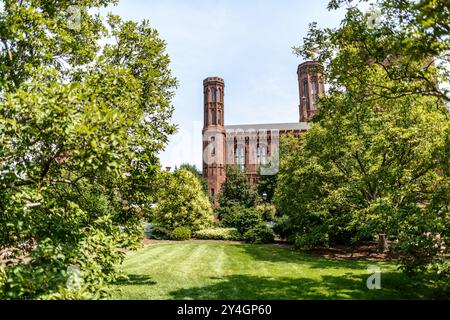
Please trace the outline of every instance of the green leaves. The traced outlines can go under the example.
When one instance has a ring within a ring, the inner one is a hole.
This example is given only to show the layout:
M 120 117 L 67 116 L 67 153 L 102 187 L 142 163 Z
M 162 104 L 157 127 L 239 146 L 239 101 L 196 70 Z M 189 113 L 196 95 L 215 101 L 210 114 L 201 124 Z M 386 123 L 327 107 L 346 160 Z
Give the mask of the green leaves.
M 374 5 L 381 15 L 376 27 L 368 24 L 368 15 L 360 9 L 359 1 L 348 2 L 347 13 L 340 26 L 334 29 L 319 29 L 313 24 L 302 46 L 295 49 L 298 54 L 310 59 L 312 50 L 317 53 L 316 59 L 325 65 L 325 81 L 331 85 L 328 94 L 319 101 L 319 113 L 313 120 L 313 127 L 297 141 L 291 138 L 282 143 L 286 152 L 282 157 L 276 193 L 276 204 L 293 225 L 288 228 L 302 246 L 333 243 L 333 230 L 353 231 L 352 238 L 372 238 L 378 233 L 386 234 L 397 241 L 395 247 L 403 256 L 403 269 L 410 273 L 420 271 L 449 269 L 439 267 L 448 248 L 449 223 L 442 222 L 448 219 L 450 199 L 446 196 L 450 179 L 448 168 L 449 158 L 449 92 L 446 84 L 450 80 L 448 51 L 449 47 L 448 1 L 433 0 L 409 1 L 383 0 Z M 346 1 L 330 1 L 329 9 L 336 9 L 346 5 Z
M 221 208 L 226 208 L 235 204 L 239 204 L 247 208 L 253 207 L 255 205 L 258 198 L 258 194 L 250 186 L 247 178 L 244 172 L 240 168 L 233 166 L 228 166 L 225 168 L 226 172 L 226 177 L 225 181 L 221 184 L 221 192 L 219 196 L 219 203 Z
M 200 181 L 192 172 L 186 169 L 180 169 L 173 173 L 163 173 L 160 192 L 158 194 L 157 203 L 152 216 L 153 220 L 158 226 L 166 229 L 172 231 L 177 227 L 187 227 L 194 232 L 209 226 L 213 219 L 213 213 L 211 204 L 207 196 L 203 191 Z
M 347 7 L 347 13 L 339 28 L 329 29 L 330 28 L 318 29 L 316 24 L 311 24 L 308 36 L 303 40 L 303 45 L 294 49 L 297 54 L 309 59 L 316 59 L 328 67 L 325 73 L 326 81 L 333 88 L 338 90 L 343 88 L 356 92 L 361 96 L 384 97 L 398 97 L 417 94 L 431 96 L 437 96 L 446 101 L 450 101 L 449 89 L 437 83 L 448 83 L 450 76 L 448 68 L 449 58 L 447 53 L 449 48 L 448 36 L 450 31 L 448 24 L 450 17 L 445 0 L 431 1 L 432 0 L 412 1 L 385 0 L 373 5 L 372 10 L 377 12 L 379 16 L 375 25 L 370 24 L 370 11 L 362 11 L 358 4 L 366 1 L 354 1 L 348 4 L 344 1 L 330 1 L 329 9 Z M 368 77 L 375 69 L 379 74 L 377 78 Z M 310 52 L 315 52 L 314 58 Z
M 4 0 L 5 9 L 0 15 L 0 64 L 0 89 L 2 97 L 0 109 L 0 249 L 19 246 L 18 255 L 30 259 L 27 265 L 23 260 L 5 269 L 7 281 L 0 289 L 0 297 L 17 298 L 99 298 L 105 294 L 105 284 L 115 278 L 117 264 L 122 261 L 122 247 L 135 248 L 141 236 L 140 225 L 156 195 L 159 166 L 157 155 L 175 129 L 170 120 L 173 110 L 171 100 L 176 83 L 169 68 L 169 59 L 165 51 L 165 44 L 147 22 L 139 23 L 123 21 L 119 17 L 111 18 L 111 37 L 120 41 L 100 48 L 98 41 L 108 36 L 107 29 L 100 16 L 90 14 L 92 6 L 105 6 L 116 1 L 98 0 L 61 1 L 57 3 L 43 1 L 21 2 Z M 83 286 L 78 290 L 71 290 L 66 287 L 65 271 L 69 265 L 78 265 L 83 275 Z M 80 13 L 79 25 L 74 28 L 70 13 Z

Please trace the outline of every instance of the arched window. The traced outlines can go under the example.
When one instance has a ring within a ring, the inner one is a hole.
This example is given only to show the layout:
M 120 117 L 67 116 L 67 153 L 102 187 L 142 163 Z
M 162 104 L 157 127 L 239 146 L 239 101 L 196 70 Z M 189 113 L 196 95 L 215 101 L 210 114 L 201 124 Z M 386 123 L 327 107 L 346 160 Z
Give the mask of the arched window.
M 211 141 L 210 142 L 212 147 L 211 156 L 215 156 L 215 137 L 211 137 Z
M 243 145 L 239 145 L 236 147 L 235 154 L 235 162 L 237 166 L 243 170 L 245 167 L 245 148 Z
M 317 101 L 318 97 L 317 90 L 318 92 L 317 83 L 317 79 L 315 78 L 313 78 L 311 83 L 312 89 L 312 108 L 313 110 L 317 110 Z
M 213 87 L 211 90 L 211 102 L 216 102 L 216 91 Z
M 212 125 L 216 125 L 216 113 L 214 108 L 211 108 L 211 120 L 212 118 L 211 123 Z
M 308 82 L 306 79 L 303 84 L 303 93 L 306 99 L 306 106 L 307 110 L 311 110 L 309 97 L 309 93 Z
M 220 110 L 218 110 L 218 125 L 222 125 L 222 111 Z
M 222 102 L 222 90 L 219 88 L 217 92 L 217 98 L 218 102 Z
M 265 145 L 259 145 L 257 149 L 257 164 L 260 165 L 265 165 L 267 160 L 267 149 Z
M 261 147 L 261 164 L 264 165 L 265 165 L 267 161 L 266 162 L 267 156 L 267 150 L 266 146 L 262 146 L 264 147 Z
M 257 164 L 261 164 L 261 148 L 259 145 L 257 148 Z

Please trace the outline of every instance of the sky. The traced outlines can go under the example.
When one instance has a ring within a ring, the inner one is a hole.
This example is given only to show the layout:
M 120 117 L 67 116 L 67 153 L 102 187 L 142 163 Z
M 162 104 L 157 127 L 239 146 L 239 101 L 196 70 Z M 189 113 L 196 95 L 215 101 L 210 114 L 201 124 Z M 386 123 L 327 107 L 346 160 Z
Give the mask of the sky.
M 167 42 L 167 52 L 171 59 L 171 70 L 180 83 L 172 103 L 175 108 L 173 122 L 178 125 L 178 132 L 170 138 L 170 143 L 160 155 L 162 167 L 174 167 L 184 163 L 195 164 L 200 170 L 202 167 L 203 85 L 203 80 L 211 75 L 223 78 L 225 82 L 225 125 L 240 124 L 298 122 L 298 100 L 297 65 L 304 61 L 293 53 L 292 47 L 301 45 L 303 37 L 307 35 L 309 22 L 317 22 L 319 27 L 337 27 L 342 19 L 345 12 L 327 11 L 328 0 L 152 0 L 123 0 L 116 6 L 107 9 L 111 12 L 120 15 L 123 19 L 136 21 L 149 20 L 152 27 L 158 30 L 160 37 Z

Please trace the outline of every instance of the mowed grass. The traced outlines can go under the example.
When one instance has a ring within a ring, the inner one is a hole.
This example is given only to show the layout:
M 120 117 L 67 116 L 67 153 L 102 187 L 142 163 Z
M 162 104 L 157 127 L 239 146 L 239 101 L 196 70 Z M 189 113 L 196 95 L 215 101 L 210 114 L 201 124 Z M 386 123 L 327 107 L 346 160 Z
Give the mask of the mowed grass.
M 113 287 L 113 299 L 420 299 L 433 297 L 433 289 L 417 279 L 413 281 L 397 270 L 393 263 L 379 263 L 368 261 L 339 261 L 310 256 L 291 249 L 269 245 L 187 242 L 185 243 L 165 243 L 148 245 L 138 251 L 129 253 L 122 267 L 128 278 L 119 280 Z M 367 270 L 369 265 L 378 265 L 381 269 L 381 290 L 369 290 L 365 284 L 370 274 Z

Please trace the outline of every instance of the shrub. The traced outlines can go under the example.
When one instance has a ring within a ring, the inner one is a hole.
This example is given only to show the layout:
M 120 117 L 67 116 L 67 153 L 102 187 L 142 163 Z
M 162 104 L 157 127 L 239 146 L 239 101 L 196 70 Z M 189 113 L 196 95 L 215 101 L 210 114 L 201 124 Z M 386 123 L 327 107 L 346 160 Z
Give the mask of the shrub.
M 159 240 L 166 240 L 170 238 L 171 236 L 171 231 L 168 229 L 157 224 L 149 224 L 146 226 L 145 235 L 149 238 Z
M 246 242 L 258 244 L 263 243 L 272 243 L 274 240 L 274 235 L 272 230 L 264 223 L 260 223 L 244 233 L 243 237 Z
M 154 210 L 153 214 L 154 222 L 163 227 L 172 231 L 177 227 L 184 226 L 193 231 L 200 230 L 209 226 L 213 220 L 213 212 L 211 204 L 208 198 L 204 193 L 199 180 L 193 173 L 184 169 L 180 169 L 173 173 L 164 173 L 165 185 L 160 191 L 158 195 L 157 205 Z
M 228 225 L 232 224 L 232 222 L 245 208 L 244 206 L 236 202 L 233 202 L 226 206 L 222 206 L 217 209 L 218 216 L 220 220 L 220 223 L 224 225 Z
M 243 234 L 249 230 L 257 226 L 262 221 L 262 217 L 260 212 L 254 209 L 246 209 L 241 212 L 241 213 L 237 218 L 235 221 L 235 226 L 240 233 Z
M 116 240 L 121 236 L 118 232 L 115 236 L 109 236 L 104 231 L 92 230 L 75 247 L 72 243 L 66 244 L 60 244 L 48 238 L 41 240 L 30 254 L 28 263 L 9 264 L 4 274 L 5 279 L 0 290 L 0 299 L 99 299 L 108 293 L 106 284 L 115 281 L 118 275 L 116 268 L 124 259 L 124 251 L 117 245 Z M 69 279 L 76 280 L 69 272 L 70 268 L 79 270 L 81 277 L 79 286 L 68 287 Z
M 149 223 L 144 223 L 144 236 L 147 238 L 151 238 L 152 236 L 152 232 L 154 225 L 155 224 Z
M 229 227 L 236 228 L 238 232 L 242 235 L 247 231 L 258 225 L 262 220 L 262 216 L 261 212 L 253 208 L 244 208 L 241 206 L 237 205 L 228 209 L 228 213 L 222 217 L 222 221 L 225 227 Z
M 229 207 L 236 203 L 237 203 L 247 208 L 253 207 L 256 203 L 258 196 L 257 192 L 249 185 L 247 176 L 244 171 L 235 166 L 227 166 L 225 170 L 226 170 L 226 177 L 225 181 L 221 184 L 221 192 L 218 199 L 221 208 Z
M 191 237 L 191 231 L 189 228 L 185 227 L 178 227 L 174 229 L 171 234 L 171 238 L 172 240 L 181 241 L 189 240 Z
M 313 226 L 308 232 L 304 233 L 297 233 L 294 238 L 294 243 L 296 248 L 303 249 L 310 249 L 316 247 L 329 247 L 329 234 L 325 231 L 327 231 L 327 226 Z
M 236 228 L 211 228 L 209 229 L 205 229 L 198 231 L 194 234 L 197 239 L 208 240 L 241 240 L 241 237 L 242 238 Z
M 275 219 L 276 209 L 274 205 L 272 204 L 261 204 L 263 205 L 259 205 L 255 208 L 260 212 L 261 212 L 262 218 L 264 221 L 272 221 Z
M 289 236 L 293 234 L 292 229 L 292 224 L 289 217 L 290 216 L 284 215 L 280 217 L 275 219 L 275 224 L 273 228 L 274 233 L 281 237 L 282 238 L 289 238 Z

